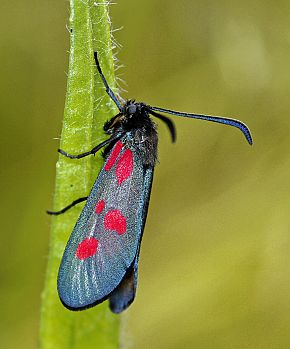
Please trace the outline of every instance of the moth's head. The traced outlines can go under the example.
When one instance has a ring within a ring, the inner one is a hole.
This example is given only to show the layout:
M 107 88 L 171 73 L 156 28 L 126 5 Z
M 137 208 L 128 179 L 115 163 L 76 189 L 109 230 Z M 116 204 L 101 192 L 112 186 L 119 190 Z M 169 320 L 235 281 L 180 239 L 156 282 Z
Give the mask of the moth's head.
M 123 113 L 126 119 L 139 118 L 137 117 L 143 116 L 146 111 L 145 108 L 146 107 L 144 103 L 139 103 L 134 101 L 136 100 L 128 100 L 124 105 L 124 109 Z
M 138 128 L 149 116 L 148 112 L 144 103 L 139 103 L 134 100 L 128 100 L 123 106 L 123 111 L 105 123 L 104 127 L 104 131 L 110 134 L 114 132 L 117 129 L 121 128 L 127 131 L 134 128 Z

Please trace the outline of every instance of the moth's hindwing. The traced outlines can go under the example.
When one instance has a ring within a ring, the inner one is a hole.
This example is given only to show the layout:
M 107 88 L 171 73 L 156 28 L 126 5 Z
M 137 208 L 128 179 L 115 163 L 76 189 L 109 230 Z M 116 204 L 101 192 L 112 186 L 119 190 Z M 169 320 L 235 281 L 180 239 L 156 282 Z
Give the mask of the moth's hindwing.
M 130 272 L 130 267 L 136 271 L 130 274 L 137 276 L 138 252 L 145 221 L 152 180 L 153 169 L 144 168 L 142 161 L 135 149 L 126 146 L 125 136 L 114 145 L 92 189 L 85 206 L 79 218 L 67 244 L 60 267 L 58 278 L 58 290 L 61 300 L 68 308 L 75 309 L 85 308 L 101 302 L 110 296 L 112 292 L 116 290 L 113 303 L 117 304 L 116 309 L 126 308 L 134 299 L 137 280 L 132 283 L 133 288 L 128 284 L 126 288 L 122 287 L 119 293 L 117 288 Z
M 138 258 L 136 257 L 131 267 L 127 271 L 124 277 L 118 287 L 113 291 L 109 297 L 109 304 L 111 311 L 115 313 L 119 313 L 126 309 L 134 300 L 137 286 L 138 268 Z

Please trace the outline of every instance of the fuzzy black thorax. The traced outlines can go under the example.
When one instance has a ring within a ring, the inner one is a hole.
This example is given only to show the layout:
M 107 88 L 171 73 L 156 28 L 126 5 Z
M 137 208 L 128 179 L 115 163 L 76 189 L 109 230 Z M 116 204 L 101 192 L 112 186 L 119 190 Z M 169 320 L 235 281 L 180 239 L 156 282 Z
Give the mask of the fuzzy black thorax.
M 141 158 L 142 158 L 144 166 L 154 166 L 157 159 L 157 151 L 158 139 L 156 125 L 149 116 L 148 107 L 146 104 L 137 102 L 134 100 L 128 100 L 124 105 L 121 112 L 115 116 L 104 125 L 104 130 L 106 133 L 117 137 L 118 134 L 126 135 L 124 139 L 128 147 L 135 148 Z M 107 155 L 111 147 L 109 147 L 104 154 Z

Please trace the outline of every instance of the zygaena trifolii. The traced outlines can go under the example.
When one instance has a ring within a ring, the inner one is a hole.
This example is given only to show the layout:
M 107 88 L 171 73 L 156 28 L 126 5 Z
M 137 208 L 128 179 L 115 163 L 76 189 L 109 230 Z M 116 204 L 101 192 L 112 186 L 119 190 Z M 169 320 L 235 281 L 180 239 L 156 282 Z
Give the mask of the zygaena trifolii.
M 157 158 L 157 148 L 158 138 L 155 123 L 151 120 L 150 115 L 162 120 L 168 127 L 173 143 L 176 135 L 173 122 L 161 113 L 171 114 L 177 116 L 210 121 L 236 127 L 242 131 L 249 144 L 253 144 L 250 131 L 245 124 L 237 120 L 221 117 L 179 112 L 151 106 L 147 104 L 133 100 L 128 100 L 124 103 L 120 102 L 109 86 L 103 74 L 98 59 L 96 52 L 94 56 L 98 71 L 108 94 L 120 112 L 104 125 L 104 130 L 109 138 L 89 151 L 78 155 L 72 155 L 59 148 L 59 153 L 71 159 L 78 159 L 93 154 L 104 148 L 104 164 L 88 197 L 80 198 L 60 211 L 56 212 L 48 211 L 49 215 L 63 213 L 71 207 L 80 202 L 87 200 L 66 246 L 58 274 L 58 292 L 63 305 L 72 310 L 79 310 L 89 308 L 109 298 L 110 309 L 115 313 L 119 313 L 126 309 L 134 300 L 137 286 L 138 261 L 142 236 L 146 219 L 154 168 Z

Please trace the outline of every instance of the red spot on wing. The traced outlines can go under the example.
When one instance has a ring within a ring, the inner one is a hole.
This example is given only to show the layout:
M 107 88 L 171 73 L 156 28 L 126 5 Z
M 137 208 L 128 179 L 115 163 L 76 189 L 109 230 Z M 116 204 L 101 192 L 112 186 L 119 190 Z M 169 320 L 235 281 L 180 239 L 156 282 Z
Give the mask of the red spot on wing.
M 120 185 L 121 185 L 123 181 L 127 179 L 131 174 L 133 169 L 133 154 L 131 150 L 127 148 L 120 158 L 116 167 L 116 174 L 119 186 Z
M 113 149 L 104 167 L 105 171 L 109 171 L 113 166 L 114 165 L 117 158 L 118 157 L 121 150 L 123 146 L 123 144 L 119 141 L 118 141 L 113 148 Z
M 95 212 L 98 214 L 100 214 L 103 210 L 105 206 L 105 204 L 104 200 L 99 200 L 97 204 L 96 203 Z
M 126 219 L 121 213 L 119 210 L 111 210 L 105 215 L 104 222 L 105 229 L 115 231 L 120 235 L 124 234 L 126 231 Z
M 79 244 L 76 251 L 76 254 L 75 254 L 77 258 L 83 260 L 88 258 L 96 254 L 98 246 L 98 240 L 93 237 L 89 238 L 87 238 L 81 242 Z

